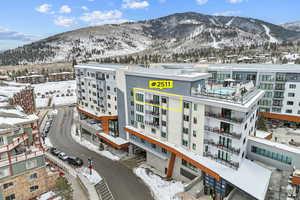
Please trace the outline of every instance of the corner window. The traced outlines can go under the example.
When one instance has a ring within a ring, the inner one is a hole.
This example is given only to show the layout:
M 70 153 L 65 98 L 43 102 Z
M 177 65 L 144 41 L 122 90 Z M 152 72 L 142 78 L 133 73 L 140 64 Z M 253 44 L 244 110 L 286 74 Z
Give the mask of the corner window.
M 191 105 L 187 102 L 184 102 L 184 105 L 183 105 L 185 109 L 189 109 L 189 105 Z
M 13 182 L 8 182 L 10 183 L 4 183 L 3 185 L 3 189 L 6 189 L 12 186 L 13 186 Z
M 294 84 L 290 84 L 289 87 L 291 89 L 295 89 L 296 87 L 296 85 Z
M 37 185 L 32 186 L 30 188 L 30 192 L 33 192 L 39 189 L 39 186 Z

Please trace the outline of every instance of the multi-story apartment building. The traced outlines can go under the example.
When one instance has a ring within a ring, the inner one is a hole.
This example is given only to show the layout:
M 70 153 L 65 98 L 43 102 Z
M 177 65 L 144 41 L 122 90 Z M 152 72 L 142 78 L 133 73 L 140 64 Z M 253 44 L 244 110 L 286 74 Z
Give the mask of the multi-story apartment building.
M 257 115 L 258 103 L 264 94 L 264 92 L 255 88 L 251 83 L 238 82 L 234 83 L 227 82 L 228 86 L 214 84 L 209 80 L 211 74 L 203 72 L 203 68 L 186 65 L 163 65 L 150 68 L 136 68 L 125 72 L 126 80 L 126 93 L 127 107 L 125 116 L 118 116 L 127 118 L 125 130 L 128 134 L 128 138 L 131 144 L 130 150 L 142 149 L 146 151 L 147 163 L 166 174 L 166 178 L 172 177 L 183 180 L 188 180 L 202 175 L 204 179 L 204 185 L 207 191 L 216 195 L 217 199 L 223 199 L 234 186 L 244 191 L 258 199 L 264 199 L 270 176 L 269 171 L 245 159 L 248 136 L 254 134 Z M 253 189 L 254 185 L 249 184 L 256 179 L 248 176 L 251 174 L 256 176 L 260 173 L 262 182 L 260 186 Z M 156 86 L 161 84 L 162 88 L 154 89 L 151 81 L 155 81 Z M 161 89 L 166 85 L 171 87 Z
M 50 190 L 55 185 L 55 181 L 58 175 L 58 172 L 52 172 L 46 165 L 44 151 L 41 145 L 37 122 L 38 118 L 37 116 L 33 114 L 29 115 L 25 114 L 19 106 L 7 106 L 3 107 L 0 107 L 0 180 L 0 199 L 11 200 L 15 199 L 24 200 L 32 199 Z
M 3 105 L 18 105 L 22 107 L 23 111 L 27 114 L 31 114 L 35 112 L 36 111 L 35 100 L 34 88 L 27 84 L 15 84 L 12 82 L 0 82 L 0 106 Z
M 239 81 L 252 81 L 254 85 L 265 91 L 265 94 L 260 101 L 259 111 L 264 117 L 270 118 L 300 123 L 300 100 L 299 102 L 300 94 L 300 65 L 286 65 L 256 64 L 252 65 L 242 64 L 213 64 L 208 66 L 208 70 L 212 75 L 212 80 L 218 83 L 223 83 L 224 80 L 233 79 Z
M 37 74 L 32 74 L 34 75 L 19 76 L 15 78 L 16 82 L 21 83 L 29 83 L 33 84 L 44 83 L 47 81 L 47 77 L 45 75 Z
M 73 80 L 74 78 L 74 72 L 60 72 L 56 73 L 50 73 L 48 76 L 48 81 L 60 81 Z
M 258 103 L 264 95 L 264 91 L 257 89 L 251 81 L 236 81 L 228 80 L 219 84 L 211 80 L 212 75 L 203 66 L 166 64 L 157 65 L 146 68 L 137 66 L 103 65 L 90 64 L 75 66 L 78 98 L 78 108 L 80 115 L 79 122 L 82 136 L 87 138 L 97 143 L 100 141 L 108 143 L 116 148 L 128 150 L 130 154 L 144 151 L 146 156 L 146 162 L 160 171 L 168 178 L 174 178 L 185 181 L 189 181 L 199 176 L 203 178 L 203 184 L 207 193 L 215 194 L 216 199 L 223 199 L 233 188 L 237 188 L 258 199 L 264 199 L 270 178 L 271 172 L 265 168 L 258 165 L 246 158 L 248 136 L 255 135 L 255 125 L 257 117 Z M 255 185 L 257 176 L 260 176 L 260 185 Z M 112 126 L 115 122 L 118 126 Z M 117 130 L 110 127 L 118 127 Z
M 123 70 L 127 70 L 127 66 L 109 65 L 86 64 L 84 65 L 76 65 L 75 68 L 78 102 L 78 109 L 80 116 L 79 123 L 82 136 L 93 142 L 97 143 L 101 140 L 119 149 L 125 148 L 128 146 L 128 142 L 119 137 L 120 135 L 118 121 L 118 103 L 122 98 L 120 91 L 122 90 Z

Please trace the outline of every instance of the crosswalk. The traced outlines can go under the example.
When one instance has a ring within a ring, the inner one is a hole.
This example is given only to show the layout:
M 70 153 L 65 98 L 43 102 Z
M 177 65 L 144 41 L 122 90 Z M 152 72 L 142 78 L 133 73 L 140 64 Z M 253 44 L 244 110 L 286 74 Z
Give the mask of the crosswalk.
M 97 185 L 96 183 L 95 187 L 98 194 L 101 198 L 103 200 L 114 200 L 114 198 L 109 189 L 109 188 L 104 180 L 100 181 Z

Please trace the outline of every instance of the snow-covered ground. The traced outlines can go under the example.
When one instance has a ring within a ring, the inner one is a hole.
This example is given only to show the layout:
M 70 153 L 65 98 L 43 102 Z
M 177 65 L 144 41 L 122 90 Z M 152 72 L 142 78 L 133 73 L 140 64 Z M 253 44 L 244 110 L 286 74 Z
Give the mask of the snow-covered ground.
M 176 181 L 167 181 L 156 175 L 150 171 L 148 171 L 144 168 L 139 167 L 134 169 L 134 172 L 137 176 L 141 178 L 150 189 L 155 200 L 179 200 L 179 198 L 175 197 L 176 194 L 184 191 L 184 186 L 182 182 Z
M 55 192 L 51 191 L 50 191 L 46 193 L 45 193 L 38 197 L 37 196 L 37 200 L 50 200 L 48 199 L 55 200 L 62 200 L 62 197 L 54 197 L 56 196 Z
M 46 137 L 45 140 L 45 146 L 49 147 L 53 147 L 53 145 L 48 137 Z
M 51 99 L 51 104 L 50 106 L 55 105 L 67 105 L 76 103 L 76 82 L 75 80 L 71 80 L 69 81 L 49 82 L 38 84 L 33 85 L 36 96 L 36 104 L 37 108 L 41 108 L 49 106 L 49 100 L 50 101 Z
M 101 151 L 99 150 L 99 146 L 96 145 L 88 141 L 83 138 L 80 138 L 79 134 L 77 137 L 76 132 L 76 128 L 75 124 L 73 124 L 71 132 L 72 137 L 76 142 L 85 147 L 105 157 L 115 161 L 119 160 L 121 159 L 117 156 L 108 151 L 105 150 Z
M 270 28 L 263 24 L 261 25 L 264 27 L 266 34 L 269 38 L 269 42 L 274 43 L 278 43 L 278 40 L 270 34 Z
M 90 183 L 94 185 L 98 183 L 102 180 L 102 178 L 98 173 L 96 170 L 92 169 L 92 174 L 90 174 L 90 169 L 85 167 L 83 167 L 77 170 L 90 181 Z

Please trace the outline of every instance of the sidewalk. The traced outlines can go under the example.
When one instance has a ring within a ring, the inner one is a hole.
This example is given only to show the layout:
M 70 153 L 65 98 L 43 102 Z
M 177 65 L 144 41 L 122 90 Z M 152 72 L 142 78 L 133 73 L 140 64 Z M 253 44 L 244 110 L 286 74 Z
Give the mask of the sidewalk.
M 67 176 L 65 176 L 72 185 L 73 193 L 73 199 L 88 200 L 89 200 L 82 188 L 76 179 L 72 176 L 68 174 L 65 175 Z

